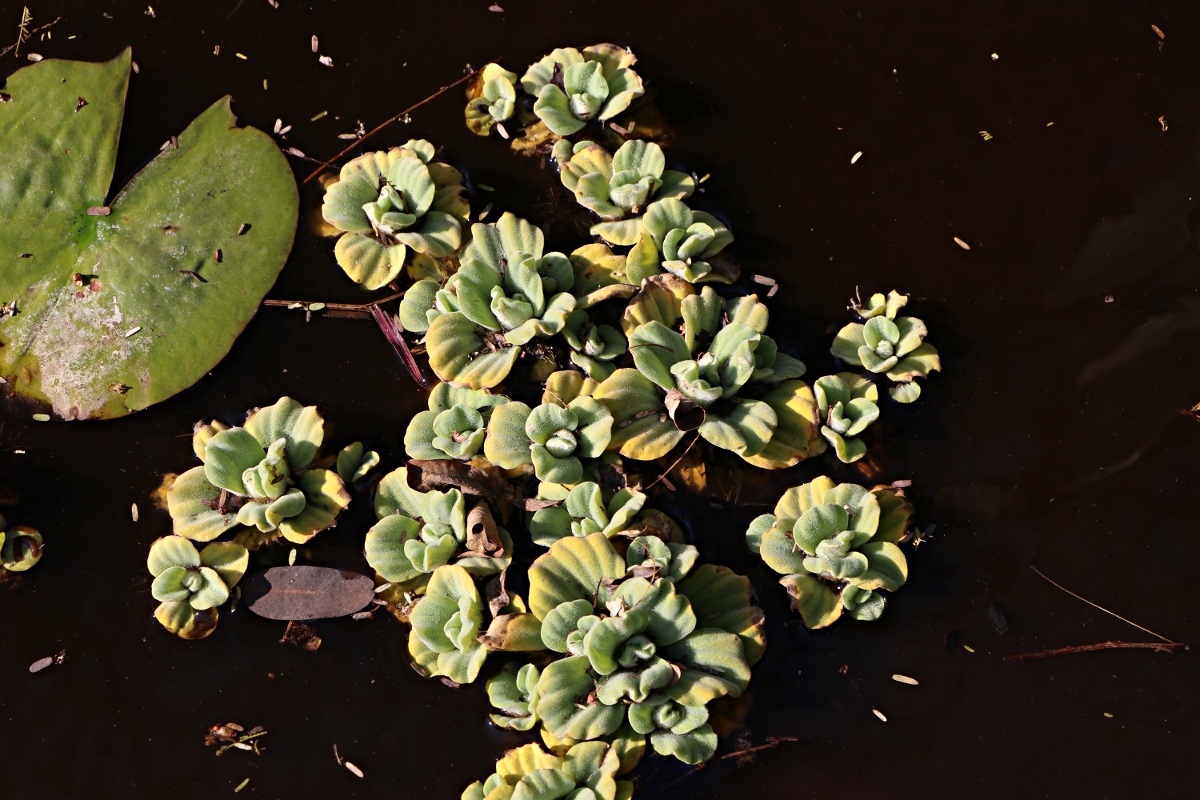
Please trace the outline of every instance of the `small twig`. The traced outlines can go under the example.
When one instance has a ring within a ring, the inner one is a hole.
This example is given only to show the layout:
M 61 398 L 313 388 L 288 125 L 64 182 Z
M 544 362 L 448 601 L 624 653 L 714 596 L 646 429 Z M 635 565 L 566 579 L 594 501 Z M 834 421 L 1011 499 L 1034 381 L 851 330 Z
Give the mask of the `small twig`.
M 360 304 L 330 303 L 324 303 L 325 309 L 339 311 L 355 312 L 367 315 L 371 314 L 371 307 L 403 297 L 404 292 L 399 292 L 377 300 Z M 298 305 L 305 309 L 319 301 L 310 301 L 288 300 L 267 299 L 262 302 L 262 306 L 281 307 L 293 307 Z
M 35 28 L 28 30 L 24 38 L 20 38 L 20 30 L 19 33 L 19 40 L 16 44 L 7 46 L 0 51 L 0 57 L 4 57 L 18 48 L 23 43 L 33 36 L 31 35 L 50 29 L 62 19 L 61 16 L 56 18 L 52 21 Z
M 1101 643 L 1066 647 L 1036 652 L 1007 655 L 1003 657 L 1003 661 L 1021 661 L 1051 657 L 1060 655 L 1117 649 L 1144 649 L 1159 652 L 1173 652 L 1181 648 L 1186 648 L 1186 644 L 1175 642 L 1162 643 L 1154 642 L 1137 642 L 1107 641 Z
M 402 119 L 412 112 L 443 94 L 447 91 L 462 84 L 481 72 L 483 68 L 481 67 L 473 70 L 454 82 L 442 87 L 431 95 L 393 116 L 358 138 L 326 162 L 330 166 L 363 142 L 387 126 Z M 302 181 L 302 185 L 305 185 L 322 173 L 328 166 L 322 165 L 315 170 Z
M 1122 621 L 1173 646 L 1177 646 L 1180 644 L 1172 640 L 1119 615 L 1067 589 L 1050 578 L 1043 573 L 1035 566 L 1031 565 L 1032 570 L 1042 578 L 1060 590 L 1093 607 Z
M 402 331 L 394 317 L 385 312 L 376 304 L 371 304 L 369 309 L 372 317 L 389 342 L 411 376 L 423 389 L 430 390 L 429 382 L 413 356 L 403 337 Z
M 650 484 L 644 488 L 640 490 L 644 493 L 664 479 L 687 455 L 700 437 L 698 432 L 678 459 Z

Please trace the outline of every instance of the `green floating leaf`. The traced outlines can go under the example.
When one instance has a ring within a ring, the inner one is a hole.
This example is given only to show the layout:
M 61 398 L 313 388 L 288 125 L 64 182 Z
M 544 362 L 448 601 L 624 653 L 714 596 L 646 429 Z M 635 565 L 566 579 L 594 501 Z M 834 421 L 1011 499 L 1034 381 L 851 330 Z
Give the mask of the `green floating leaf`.
M 208 108 L 107 204 L 132 59 L 128 50 L 107 63 L 86 63 L 50 59 L 21 69 L 8 78 L 0 111 L 0 151 L 5 155 L 0 175 L 0 299 L 16 303 L 17 313 L 0 322 L 0 372 L 16 395 L 46 402 L 60 418 L 116 418 L 164 400 L 196 382 L 226 354 L 277 277 L 291 249 L 298 213 L 298 194 L 289 165 L 269 136 L 253 128 L 238 128 L 227 96 Z

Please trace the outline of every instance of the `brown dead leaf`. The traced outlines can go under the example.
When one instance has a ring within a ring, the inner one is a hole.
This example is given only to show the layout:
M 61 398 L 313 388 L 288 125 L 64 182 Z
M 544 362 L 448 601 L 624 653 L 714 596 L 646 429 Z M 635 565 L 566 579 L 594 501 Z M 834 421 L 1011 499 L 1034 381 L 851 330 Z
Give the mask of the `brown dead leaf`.
M 249 609 L 257 615 L 276 620 L 306 620 L 346 616 L 361 610 L 375 599 L 374 584 L 371 578 L 353 571 L 313 566 L 273 567 L 253 575 L 242 582 L 243 594 Z

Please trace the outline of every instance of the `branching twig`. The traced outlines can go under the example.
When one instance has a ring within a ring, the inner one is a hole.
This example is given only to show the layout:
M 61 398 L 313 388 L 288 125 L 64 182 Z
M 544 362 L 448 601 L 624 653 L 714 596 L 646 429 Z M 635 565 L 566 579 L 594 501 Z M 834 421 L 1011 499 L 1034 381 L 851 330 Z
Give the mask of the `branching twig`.
M 1177 646 L 1179 643 L 1127 619 L 1067 589 L 1048 577 L 1035 566 L 1030 567 L 1042 578 L 1057 588 L 1083 602 L 1120 620 L 1173 646 Z
M 1051 657 L 1060 655 L 1116 649 L 1144 649 L 1159 652 L 1174 652 L 1181 648 L 1186 648 L 1186 644 L 1175 642 L 1160 643 L 1156 642 L 1137 642 L 1107 641 L 1101 643 L 1066 647 L 1036 652 L 1005 655 L 1003 661 L 1021 661 Z
M 401 119 L 422 106 L 438 97 L 447 91 L 469 80 L 482 71 L 482 66 L 469 72 L 451 84 L 442 87 L 431 95 L 393 116 L 358 138 L 345 148 L 326 162 L 330 165 L 341 158 L 363 142 L 387 126 Z M 324 171 L 327 167 L 324 165 L 317 168 L 302 181 L 302 185 L 305 185 Z
M 688 778 L 711 764 L 733 758 L 739 758 L 756 753 L 773 749 L 782 743 L 793 743 L 801 741 L 799 737 L 788 736 L 768 737 L 766 744 L 745 748 L 724 754 L 719 757 L 700 764 L 664 786 L 664 789 L 674 785 Z
M 0 57 L 4 57 L 11 52 L 18 51 L 14 54 L 19 56 L 19 49 L 20 45 L 27 41 L 35 34 L 50 29 L 60 21 L 63 17 L 59 16 L 50 22 L 33 29 L 26 29 L 25 27 L 31 20 L 24 19 L 20 28 L 17 42 L 0 50 Z

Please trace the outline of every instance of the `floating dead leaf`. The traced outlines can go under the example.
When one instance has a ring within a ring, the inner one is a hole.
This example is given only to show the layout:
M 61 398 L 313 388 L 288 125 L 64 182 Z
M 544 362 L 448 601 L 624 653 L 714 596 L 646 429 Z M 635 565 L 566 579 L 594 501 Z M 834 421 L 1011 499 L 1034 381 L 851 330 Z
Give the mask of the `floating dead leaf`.
M 280 620 L 306 620 L 346 616 L 361 610 L 375 598 L 374 582 L 367 576 L 352 571 L 306 565 L 272 568 L 248 577 L 242 584 L 244 596 L 251 611 L 266 618 Z
M 231 722 L 211 726 L 206 734 L 204 742 L 206 746 L 219 746 L 215 754 L 219 756 L 231 749 L 250 751 L 257 755 L 261 753 L 259 740 L 269 732 L 262 726 L 256 726 L 247 731 L 242 725 Z
M 407 477 L 410 486 L 419 491 L 458 489 L 465 494 L 485 498 L 497 508 L 503 520 L 505 507 L 514 506 L 527 512 L 558 504 L 554 501 L 518 497 L 511 482 L 500 469 L 481 459 L 477 459 L 470 462 L 463 462 L 455 460 L 410 460 L 407 464 Z
M 279 643 L 297 645 L 310 652 L 317 652 L 323 641 L 314 628 L 305 624 L 292 620 L 288 624 Z
M 506 589 L 507 570 L 503 570 L 497 575 L 489 579 L 485 584 L 485 593 L 490 613 L 496 617 L 510 602 L 510 597 Z
M 470 511 L 467 518 L 467 529 L 466 550 L 474 554 L 498 557 L 505 556 L 503 544 L 500 539 L 497 526 L 487 502 L 480 501 Z

